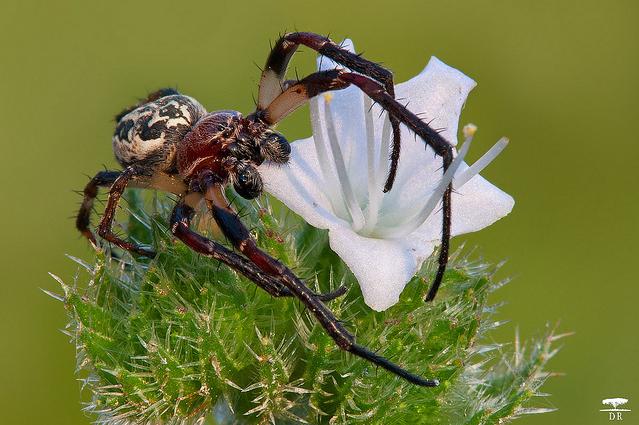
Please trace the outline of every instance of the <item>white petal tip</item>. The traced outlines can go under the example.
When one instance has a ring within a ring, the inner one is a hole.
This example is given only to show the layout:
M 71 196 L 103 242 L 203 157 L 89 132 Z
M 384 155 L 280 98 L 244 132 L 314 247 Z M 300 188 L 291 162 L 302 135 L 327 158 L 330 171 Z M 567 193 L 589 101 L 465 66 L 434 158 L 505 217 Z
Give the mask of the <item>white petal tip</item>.
M 358 279 L 359 286 L 360 286 L 365 303 L 372 309 L 379 312 L 386 310 L 399 302 L 400 295 L 403 290 L 406 283 L 400 284 L 395 284 L 397 277 L 389 276 L 383 276 L 382 280 Z
M 390 298 L 385 296 L 380 298 L 372 296 L 368 296 L 364 295 L 364 301 L 369 307 L 375 311 L 380 312 L 384 311 L 396 304 L 399 300 L 399 296 L 393 297 L 395 298 Z
M 429 61 L 421 73 L 433 72 L 434 74 L 445 75 L 454 80 L 458 81 L 461 86 L 465 87 L 468 92 L 478 84 L 472 79 L 459 70 L 453 67 L 448 65 L 435 56 L 431 56 Z

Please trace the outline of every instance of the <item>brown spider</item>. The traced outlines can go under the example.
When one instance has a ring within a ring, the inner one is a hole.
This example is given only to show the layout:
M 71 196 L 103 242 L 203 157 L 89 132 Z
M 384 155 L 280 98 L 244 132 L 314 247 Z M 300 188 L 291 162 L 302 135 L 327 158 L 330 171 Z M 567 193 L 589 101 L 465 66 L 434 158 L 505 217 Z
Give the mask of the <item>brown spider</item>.
M 395 99 L 392 74 L 381 66 L 346 50 L 326 37 L 311 33 L 297 32 L 283 35 L 273 47 L 261 76 L 256 112 L 245 117 L 237 111 L 208 112 L 194 99 L 171 89 L 159 90 L 140 103 L 125 110 L 116 117 L 117 124 L 113 140 L 114 153 L 124 171 L 100 171 L 84 188 L 84 200 L 77 217 L 76 227 L 97 247 L 95 237 L 89 228 L 91 211 L 99 186 L 110 187 L 108 202 L 97 233 L 109 242 L 123 249 L 148 257 L 156 256 L 154 252 L 117 237 L 111 229 L 118 202 L 127 186 L 155 189 L 177 194 L 179 199 L 170 221 L 171 232 L 193 250 L 221 261 L 246 276 L 274 297 L 295 296 L 308 308 L 340 348 L 380 366 L 412 383 L 423 386 L 436 386 L 440 382 L 413 374 L 355 342 L 355 338 L 341 324 L 323 303 L 343 294 L 344 288 L 325 295 L 315 294 L 286 266 L 260 249 L 225 197 L 224 189 L 230 182 L 238 194 L 247 199 L 253 199 L 261 193 L 263 185 L 256 167 L 264 161 L 287 163 L 290 153 L 290 146 L 285 138 L 270 128 L 313 97 L 321 93 L 354 85 L 389 112 L 393 133 L 393 145 L 390 171 L 384 190 L 391 190 L 396 173 L 400 149 L 400 122 L 422 138 L 443 159 L 443 173 L 453 160 L 452 145 Z M 284 81 L 289 62 L 299 45 L 304 45 L 348 68 L 316 72 L 298 81 Z M 203 198 L 220 228 L 239 254 L 192 231 L 189 226 L 195 212 L 194 208 Z M 439 267 L 426 299 L 430 302 L 435 296 L 447 265 L 450 234 L 452 185 L 443 194 L 442 244 L 439 256 Z

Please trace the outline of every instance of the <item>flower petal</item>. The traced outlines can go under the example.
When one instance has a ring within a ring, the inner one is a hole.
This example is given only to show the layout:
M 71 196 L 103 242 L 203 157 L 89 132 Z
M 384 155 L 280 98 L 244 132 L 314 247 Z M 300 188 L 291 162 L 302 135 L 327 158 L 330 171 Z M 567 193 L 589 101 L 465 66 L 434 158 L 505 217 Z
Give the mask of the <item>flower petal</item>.
M 379 239 L 363 237 L 355 233 L 348 227 L 336 226 L 329 229 L 330 246 L 348 266 L 355 276 L 361 288 L 366 304 L 377 311 L 383 311 L 396 303 L 404 287 L 421 267 L 423 263 L 440 243 L 442 212 L 438 211 L 430 216 L 426 222 L 411 234 L 399 239 Z M 512 210 L 514 203 L 513 198 L 477 174 L 453 195 L 452 236 L 476 231 L 488 226 L 506 215 Z M 467 164 L 462 164 L 458 173 L 468 168 Z
M 509 214 L 512 210 L 515 202 L 513 197 L 503 191 L 499 188 L 489 182 L 480 175 L 476 175 L 454 193 L 452 200 L 453 204 L 452 225 L 452 236 L 468 233 L 480 230 L 490 225 Z M 468 166 L 463 163 L 457 173 L 462 173 Z
M 322 177 L 312 137 L 291 143 L 291 154 L 289 162 L 285 165 L 274 164 L 266 162 L 259 166 L 258 169 L 262 177 L 266 191 L 274 196 L 314 227 L 325 229 L 340 224 L 347 224 L 342 220 L 334 215 L 330 199 L 324 191 L 328 189 L 322 182 Z
M 354 232 L 342 206 L 335 207 L 336 201 L 343 202 L 335 186 L 324 181 L 312 138 L 293 143 L 289 167 L 266 165 L 260 167 L 266 189 L 313 226 L 328 229 L 330 246 L 345 262 L 358 280 L 366 303 L 375 310 L 384 310 L 397 302 L 404 287 L 439 243 L 441 236 L 441 211 L 437 210 L 415 231 L 404 237 L 392 239 L 367 238 Z M 409 102 L 408 109 L 418 114 L 434 128 L 443 128 L 442 135 L 453 144 L 457 143 L 456 135 L 460 113 L 468 93 L 475 85 L 475 81 L 433 57 L 422 73 L 396 88 L 397 97 Z M 378 225 L 389 228 L 401 221 L 403 217 L 424 203 L 441 178 L 441 160 L 406 128 L 402 126 L 402 151 L 398 176 L 393 191 L 385 196 Z M 353 180 L 356 197 L 365 204 L 368 195 L 366 149 L 366 136 L 363 95 L 357 88 L 352 88 L 332 93 L 331 108 L 335 113 L 332 117 L 326 117 L 322 103 L 328 101 L 322 95 L 312 99 L 311 116 L 315 129 L 319 129 L 328 137 L 326 119 L 333 119 L 344 156 L 349 175 Z M 491 224 L 511 211 L 514 201 L 510 196 L 477 175 L 460 188 L 453 196 L 452 235 L 476 231 Z M 382 119 L 378 119 L 381 110 L 377 106 L 373 108 L 376 147 L 381 146 Z M 330 180 L 334 170 L 334 164 L 324 164 L 326 178 Z M 321 69 L 329 69 L 338 65 L 323 57 Z M 469 167 L 463 163 L 455 174 L 460 174 Z M 352 52 L 352 44 L 348 39 L 346 44 Z
M 417 114 L 434 129 L 442 129 L 441 135 L 453 145 L 457 145 L 457 133 L 460 114 L 469 92 L 476 86 L 476 82 L 458 70 L 449 66 L 436 57 L 432 57 L 421 73 L 409 80 L 396 86 L 396 98 L 409 100 L 408 109 Z
M 374 239 L 360 236 L 347 227 L 338 226 L 329 230 L 329 242 L 331 247 L 348 266 L 355 276 L 361 289 L 365 301 L 368 306 L 377 311 L 383 311 L 395 304 L 405 286 L 415 274 L 427 256 L 433 251 L 434 243 L 425 241 L 416 249 L 408 245 L 405 240 Z

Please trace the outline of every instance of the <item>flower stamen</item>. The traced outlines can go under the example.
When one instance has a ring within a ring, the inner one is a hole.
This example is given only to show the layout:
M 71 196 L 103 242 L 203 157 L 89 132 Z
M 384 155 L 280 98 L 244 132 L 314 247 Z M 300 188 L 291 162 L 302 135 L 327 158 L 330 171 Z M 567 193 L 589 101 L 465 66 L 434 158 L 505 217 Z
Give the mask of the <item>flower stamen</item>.
M 368 177 L 368 204 L 365 210 L 366 217 L 364 226 L 361 233 L 365 234 L 374 228 L 377 222 L 379 210 L 383 193 L 381 185 L 380 171 L 380 167 L 375 165 L 375 137 L 372 113 L 372 101 L 368 96 L 364 96 L 364 111 L 367 141 L 367 155 Z
M 509 144 L 509 139 L 503 137 L 494 145 L 479 159 L 467 169 L 455 177 L 453 184 L 455 189 L 459 189 L 473 177 L 478 174 L 496 158 L 505 148 Z
M 313 140 L 318 159 L 320 170 L 323 178 L 325 190 L 324 192 L 330 202 L 334 212 L 340 216 L 346 216 L 348 212 L 344 203 L 342 195 L 336 189 L 340 187 L 339 182 L 335 175 L 329 167 L 330 160 L 326 148 L 326 143 L 322 126 L 319 119 L 312 119 L 311 122 L 313 133 Z M 319 117 L 319 102 L 311 101 L 309 104 L 311 113 L 311 117 Z
M 355 197 L 351 182 L 348 175 L 341 149 L 337 140 L 337 133 L 334 124 L 329 98 L 325 98 L 324 106 L 325 110 L 325 120 L 327 125 L 328 137 L 333 158 L 334 163 L 340 184 L 338 184 L 350 216 L 353 230 L 356 232 L 362 229 L 365 222 L 363 213 Z

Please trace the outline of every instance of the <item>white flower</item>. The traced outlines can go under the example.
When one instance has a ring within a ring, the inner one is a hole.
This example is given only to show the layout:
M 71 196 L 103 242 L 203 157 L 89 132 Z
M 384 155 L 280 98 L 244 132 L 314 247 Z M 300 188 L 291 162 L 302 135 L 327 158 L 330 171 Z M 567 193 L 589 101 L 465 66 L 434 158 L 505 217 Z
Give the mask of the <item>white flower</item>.
M 442 160 L 402 124 L 402 147 L 397 178 L 392 190 L 384 195 L 382 189 L 389 165 L 388 158 L 391 135 L 387 115 L 376 105 L 371 109 L 371 100 L 354 86 L 311 99 L 311 116 L 314 136 L 292 143 L 290 165 L 282 167 L 265 164 L 260 167 L 266 190 L 315 227 L 329 230 L 329 244 L 351 269 L 359 283 L 366 303 L 375 310 L 382 311 L 396 303 L 404 287 L 441 241 L 441 194 L 447 183 L 442 177 Z M 396 97 L 408 103 L 408 108 L 430 123 L 431 128 L 443 129 L 441 134 L 455 146 L 457 141 L 458 120 L 467 95 L 476 84 L 473 80 L 433 57 L 419 75 L 396 86 Z M 514 205 L 513 198 L 477 175 L 507 144 L 504 138 L 471 167 L 460 161 L 469 143 L 465 144 L 458 157 L 454 180 L 455 192 L 452 199 L 452 234 L 457 235 L 480 230 L 508 214 Z M 325 58 L 319 58 L 320 69 L 332 69 L 336 64 Z M 469 142 L 475 127 L 468 126 L 464 129 Z M 353 51 L 352 43 L 347 39 L 344 45 Z

